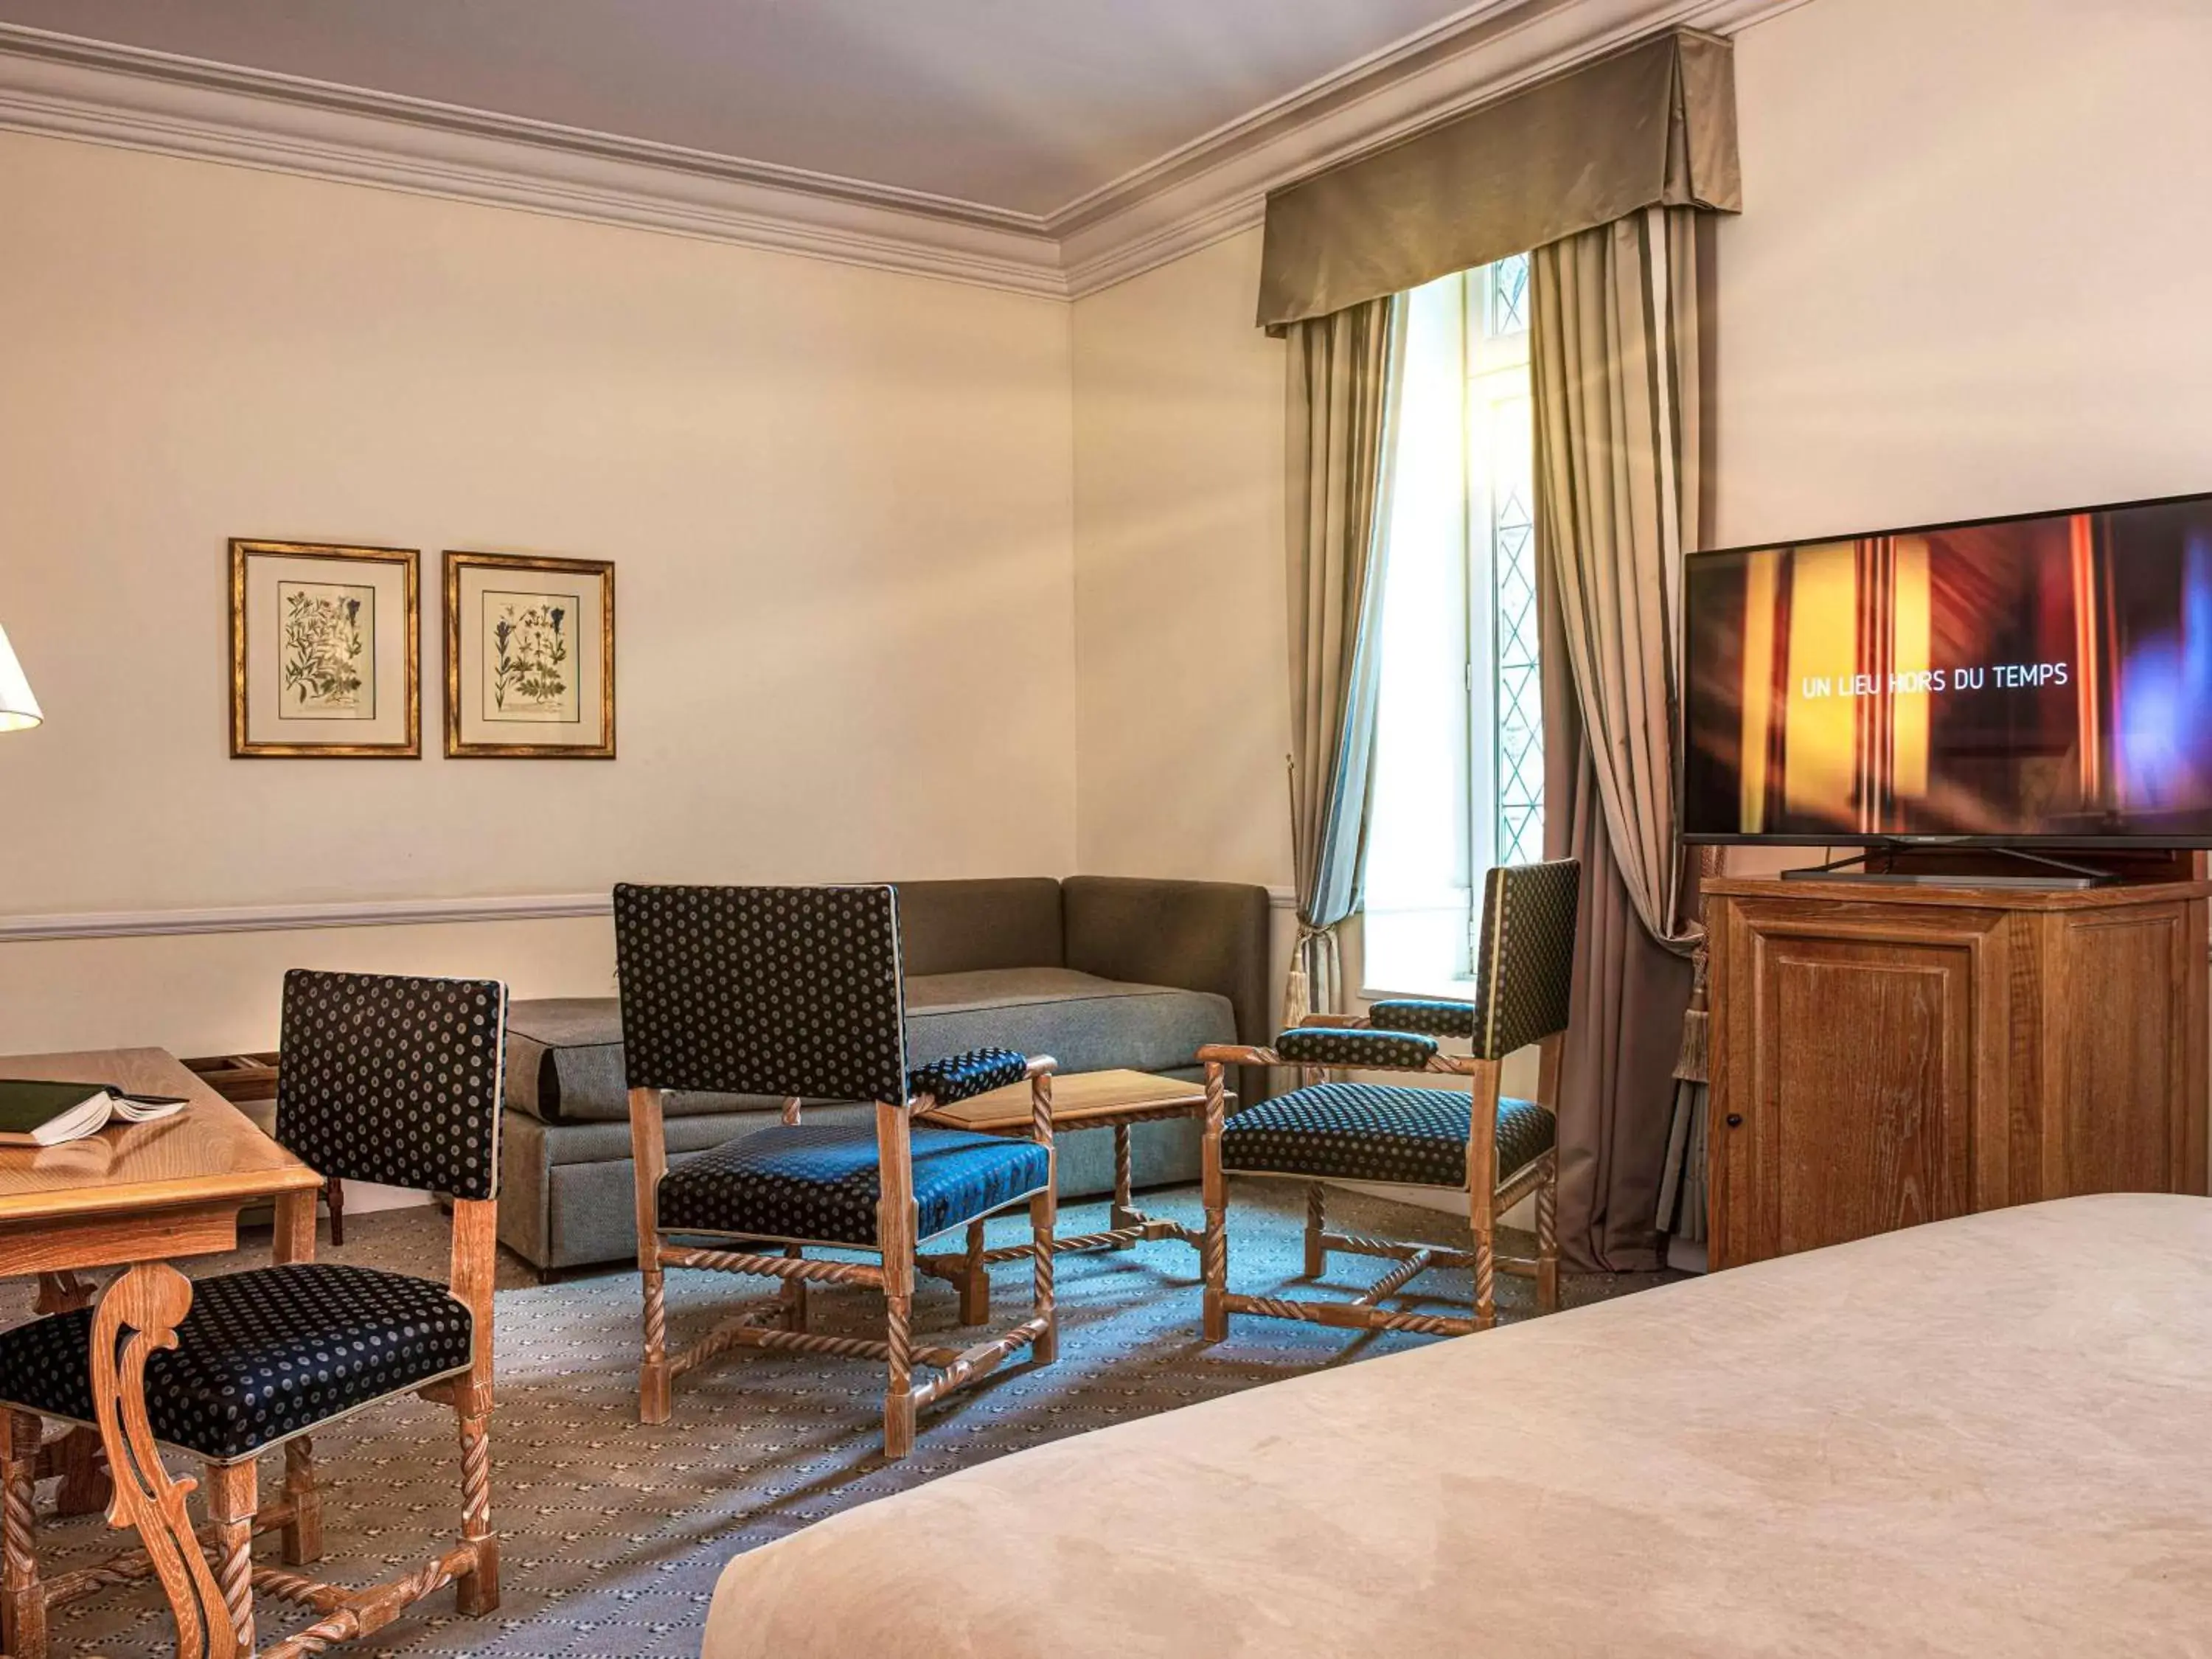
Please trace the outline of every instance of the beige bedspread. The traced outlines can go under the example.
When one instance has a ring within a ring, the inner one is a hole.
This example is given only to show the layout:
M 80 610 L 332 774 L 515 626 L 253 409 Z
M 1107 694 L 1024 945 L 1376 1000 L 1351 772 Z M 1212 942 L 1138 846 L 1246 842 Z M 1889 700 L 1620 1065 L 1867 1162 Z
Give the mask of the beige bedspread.
M 1973 1217 L 1772 1262 L 1285 1382 L 1027 1451 L 859 1509 L 732 1561 L 720 1579 L 706 1633 L 704 1659 L 1134 1659 L 1134 1656 L 1780 1656 L 2212 1655 L 2212 1200 L 2133 1195 L 2073 1200 Z

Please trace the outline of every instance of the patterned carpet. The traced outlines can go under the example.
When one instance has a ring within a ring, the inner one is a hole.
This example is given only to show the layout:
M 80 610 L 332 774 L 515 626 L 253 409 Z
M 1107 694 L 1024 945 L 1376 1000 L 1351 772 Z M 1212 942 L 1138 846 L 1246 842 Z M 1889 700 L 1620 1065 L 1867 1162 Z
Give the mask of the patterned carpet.
M 504 1604 L 488 1620 L 457 1620 L 443 1591 L 352 1652 L 501 1659 L 647 1659 L 696 1655 L 715 1577 L 729 1557 L 857 1504 L 1022 1448 L 1426 1340 L 1362 1335 L 1241 1318 L 1227 1344 L 1209 1351 L 1198 1341 L 1194 1253 L 1166 1241 L 1127 1253 L 1061 1259 L 1061 1358 L 1049 1369 L 1014 1368 L 924 1416 L 915 1455 L 893 1466 L 877 1455 L 881 1367 L 871 1362 L 742 1353 L 678 1383 L 674 1421 L 649 1430 L 635 1421 L 635 1364 L 639 1318 L 635 1273 L 614 1273 L 539 1288 L 518 1261 L 504 1263 L 497 1299 L 499 1395 L 493 1433 L 494 1519 L 504 1538 Z M 459 1479 L 451 1414 L 411 1399 L 366 1412 L 317 1437 L 326 1504 L 326 1577 L 366 1583 L 417 1563 L 458 1524 Z M 53 1652 L 129 1659 L 173 1653 L 172 1627 L 157 1594 L 136 1587 L 56 1611 Z M 1302 1198 L 1288 1183 L 1240 1183 L 1231 1250 L 1232 1285 L 1254 1290 L 1296 1283 Z M 352 1218 L 348 1247 L 322 1255 L 443 1278 L 446 1230 L 438 1212 L 417 1209 Z M 672 1335 L 686 1340 L 750 1293 L 750 1283 L 724 1275 L 671 1274 Z M 1448 1218 L 1345 1194 L 1332 1213 L 1358 1228 L 1457 1243 Z M 114 1547 L 103 1524 L 80 1518 L 41 1531 L 41 1558 L 48 1572 L 85 1564 Z M 866 1335 L 879 1304 L 866 1291 L 816 1289 L 815 1328 Z M 1568 1279 L 1570 1304 L 1640 1289 L 1671 1275 Z M 953 1328 L 951 1288 L 925 1278 L 916 1314 L 921 1332 Z M 998 1315 L 1026 1304 L 1026 1263 L 997 1269 Z M 307 1614 L 264 1600 L 259 1607 L 264 1642 L 298 1626 Z M 1199 1221 L 1195 1192 L 1182 1188 L 1147 1200 L 1156 1211 Z M 1503 1317 L 1529 1316 L 1529 1285 L 1500 1275 Z M 1438 1271 L 1416 1287 L 1464 1302 L 1467 1275 Z M 1062 1224 L 1080 1231 L 1104 1224 L 1103 1204 L 1068 1206 Z M 25 1316 L 28 1297 L 12 1285 L 0 1297 L 0 1322 Z M 1338 1258 L 1331 1282 L 1359 1283 L 1372 1264 Z M 198 1271 L 265 1262 L 265 1247 Z M 264 1494 L 281 1484 L 281 1457 L 263 1462 Z M 1003 1223 L 1011 1243 L 1026 1220 Z

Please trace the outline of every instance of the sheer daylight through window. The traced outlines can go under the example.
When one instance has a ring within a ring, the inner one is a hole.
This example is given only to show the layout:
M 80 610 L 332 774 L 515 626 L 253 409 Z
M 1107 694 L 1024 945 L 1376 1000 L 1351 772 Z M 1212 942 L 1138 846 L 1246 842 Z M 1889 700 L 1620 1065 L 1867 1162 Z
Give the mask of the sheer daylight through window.
M 1528 862 L 1542 857 L 1544 768 L 1540 647 L 1535 584 L 1526 257 L 1517 256 L 1427 284 L 1411 294 L 1389 521 L 1376 768 L 1365 878 L 1365 986 L 1377 991 L 1464 993 L 1472 970 L 1480 873 L 1492 865 Z

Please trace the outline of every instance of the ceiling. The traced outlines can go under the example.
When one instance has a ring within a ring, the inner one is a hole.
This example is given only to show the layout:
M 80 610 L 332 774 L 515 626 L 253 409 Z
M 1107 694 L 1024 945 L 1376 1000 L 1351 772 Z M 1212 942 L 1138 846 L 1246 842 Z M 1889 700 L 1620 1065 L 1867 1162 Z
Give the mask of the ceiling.
M 1192 140 L 1448 19 L 1512 9 L 1515 0 L 0 0 L 0 21 L 858 179 L 1030 215 L 1048 215 Z

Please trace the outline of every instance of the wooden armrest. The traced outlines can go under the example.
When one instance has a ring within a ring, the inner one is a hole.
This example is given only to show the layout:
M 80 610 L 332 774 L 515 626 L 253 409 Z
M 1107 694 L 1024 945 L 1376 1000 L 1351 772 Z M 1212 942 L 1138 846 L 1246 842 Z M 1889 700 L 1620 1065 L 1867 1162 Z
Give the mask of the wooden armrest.
M 1281 1063 L 1272 1049 L 1238 1044 L 1207 1044 L 1198 1049 L 1195 1058 L 1200 1064 L 1210 1064 L 1272 1066 Z

